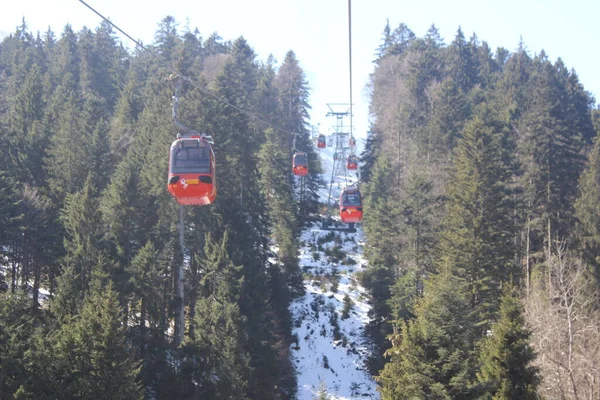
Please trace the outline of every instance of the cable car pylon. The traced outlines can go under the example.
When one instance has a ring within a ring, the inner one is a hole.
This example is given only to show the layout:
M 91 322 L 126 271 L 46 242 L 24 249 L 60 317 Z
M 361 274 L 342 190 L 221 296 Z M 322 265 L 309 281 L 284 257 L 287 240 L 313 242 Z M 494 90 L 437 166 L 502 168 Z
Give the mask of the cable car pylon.
M 323 229 L 348 230 L 355 231 L 354 224 L 361 221 L 363 212 L 361 195 L 358 189 L 360 177 L 360 172 L 358 158 L 355 154 L 356 150 L 356 141 L 353 130 L 352 93 L 352 43 L 351 12 L 351 0 L 348 0 L 348 26 L 349 72 L 349 97 L 350 101 L 348 110 L 344 112 L 335 112 L 329 103 L 328 105 L 331 111 L 326 116 L 335 116 L 338 122 L 335 128 L 335 147 L 331 178 L 327 203 L 327 213 L 326 218 L 323 223 Z M 332 191 L 335 177 L 340 175 L 343 173 L 345 186 L 339 197 L 338 202 L 340 219 L 349 225 L 349 229 L 330 228 L 328 222 Z M 348 170 L 356 170 L 357 182 L 350 186 L 348 184 Z M 343 123 L 343 118 L 349 115 L 350 119 L 350 123 L 349 132 L 345 131 Z M 341 173 L 335 174 L 341 168 Z M 348 156 L 346 150 L 350 150 Z

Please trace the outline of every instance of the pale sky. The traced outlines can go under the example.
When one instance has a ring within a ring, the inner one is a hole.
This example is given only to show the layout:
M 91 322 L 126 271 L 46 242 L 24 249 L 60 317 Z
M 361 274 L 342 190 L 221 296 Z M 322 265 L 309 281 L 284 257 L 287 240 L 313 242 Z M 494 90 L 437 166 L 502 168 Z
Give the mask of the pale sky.
M 516 50 L 521 36 L 532 55 L 544 49 L 551 60 L 561 57 L 568 68 L 575 69 L 583 86 L 600 99 L 600 56 L 598 51 L 600 4 L 599 0 L 495 0 L 410 0 L 352 0 L 352 63 L 353 73 L 354 131 L 357 137 L 365 137 L 368 129 L 368 95 L 365 86 L 372 71 L 375 51 L 381 42 L 382 32 L 388 18 L 393 29 L 403 22 L 418 36 L 423 36 L 433 23 L 437 26 L 446 44 L 452 42 L 459 25 L 468 39 L 475 32 L 480 41 L 486 41 L 493 50 L 500 46 L 512 51 Z M 349 103 L 348 14 L 348 0 L 198 0 L 194 1 L 176 0 L 161 1 L 149 0 L 87 0 L 87 2 L 132 36 L 148 44 L 152 43 L 159 21 L 167 15 L 173 15 L 181 27 L 197 28 L 204 38 L 217 31 L 224 40 L 233 40 L 243 35 L 257 54 L 257 59 L 264 61 L 272 53 L 280 64 L 288 50 L 294 51 L 305 73 L 311 92 L 311 124 L 320 124 L 321 133 L 329 133 L 336 120 L 324 117 L 328 111 L 327 103 Z M 77 0 L 18 0 L 4 3 L 0 11 L 0 37 L 13 32 L 24 16 L 32 32 L 44 32 L 50 27 L 58 37 L 68 22 L 76 32 L 84 25 L 93 29 L 101 23 L 101 19 Z M 128 48 L 133 45 L 123 38 Z

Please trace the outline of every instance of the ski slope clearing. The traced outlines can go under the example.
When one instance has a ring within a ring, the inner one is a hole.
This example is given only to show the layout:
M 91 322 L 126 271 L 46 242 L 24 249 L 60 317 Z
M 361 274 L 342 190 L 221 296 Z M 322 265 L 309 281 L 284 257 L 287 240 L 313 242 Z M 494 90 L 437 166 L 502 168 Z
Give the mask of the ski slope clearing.
M 376 383 L 365 368 L 365 362 L 372 351 L 364 329 L 369 320 L 368 294 L 358 283 L 356 275 L 365 268 L 366 262 L 362 255 L 364 243 L 360 226 L 353 232 L 323 230 L 319 222 L 304 230 L 301 235 L 300 264 L 303 271 L 306 294 L 292 303 L 291 309 L 294 326 L 293 331 L 295 342 L 292 346 L 292 358 L 296 367 L 298 384 L 298 400 L 325 398 L 332 400 L 355 399 L 380 399 Z M 356 173 L 332 177 L 333 151 L 328 148 L 320 151 L 324 180 L 328 185 L 319 192 L 322 203 L 326 204 L 329 199 L 337 204 L 340 191 L 358 181 Z M 340 222 L 335 212 L 332 220 L 341 227 L 346 225 Z

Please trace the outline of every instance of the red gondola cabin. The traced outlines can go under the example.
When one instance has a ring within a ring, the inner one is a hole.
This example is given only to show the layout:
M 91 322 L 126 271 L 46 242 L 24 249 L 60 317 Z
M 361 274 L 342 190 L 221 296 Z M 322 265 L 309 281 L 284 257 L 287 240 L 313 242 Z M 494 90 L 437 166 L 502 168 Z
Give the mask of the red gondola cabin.
M 350 170 L 357 170 L 358 168 L 358 157 L 355 156 L 357 155 L 350 155 L 347 159 L 347 169 Z
M 340 197 L 340 217 L 344 223 L 356 223 L 362 221 L 363 210 L 361 196 L 359 191 L 355 188 L 345 188 Z
M 326 148 L 326 139 L 325 135 L 321 134 L 318 136 L 317 143 L 317 147 L 321 149 L 322 148 Z
M 293 157 L 293 171 L 294 175 L 299 176 L 306 176 L 308 173 L 308 165 L 307 154 L 303 152 L 296 152 Z
M 215 200 L 217 192 L 215 171 L 215 159 L 213 150 L 211 145 L 205 138 L 198 136 L 179 138 L 173 142 L 170 148 L 169 163 L 168 186 L 168 190 L 176 199 L 181 205 L 207 205 L 211 203 Z
M 349 146 L 353 147 L 356 146 L 356 141 L 354 137 L 350 137 L 349 140 Z

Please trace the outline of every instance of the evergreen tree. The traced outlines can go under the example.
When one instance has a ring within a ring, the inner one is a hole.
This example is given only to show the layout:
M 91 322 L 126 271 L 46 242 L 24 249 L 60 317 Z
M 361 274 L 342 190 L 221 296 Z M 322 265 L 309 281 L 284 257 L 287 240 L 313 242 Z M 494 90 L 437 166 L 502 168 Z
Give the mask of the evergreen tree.
M 119 90 L 122 85 L 124 80 L 125 62 L 128 58 L 128 54 L 123 47 L 118 41 L 113 27 L 107 21 L 102 21 L 94 33 L 91 45 L 91 86 L 94 93 L 97 97 L 103 99 L 106 105 L 106 111 L 111 112 L 114 108 L 119 98 Z
M 365 197 L 364 209 L 366 210 L 363 222 L 363 227 L 367 241 L 365 248 L 365 255 L 368 261 L 368 267 L 361 280 L 362 285 L 369 291 L 373 299 L 372 306 L 370 312 L 372 319 L 369 328 L 370 336 L 381 351 L 376 352 L 370 362 L 370 370 L 374 373 L 383 367 L 383 360 L 381 356 L 389 344 L 385 339 L 387 335 L 391 333 L 391 326 L 386 321 L 391 320 L 391 311 L 389 301 L 391 294 L 391 287 L 398 276 L 397 268 L 399 248 L 399 232 L 396 217 L 400 211 L 395 203 L 391 187 L 388 183 L 392 180 L 393 172 L 389 158 L 379 157 L 374 166 L 372 176 L 367 188 L 364 192 L 370 194 Z
M 468 399 L 468 383 L 472 375 L 472 368 L 469 364 L 471 332 L 471 323 L 468 313 L 463 312 L 469 304 L 464 295 L 463 283 L 448 273 L 442 273 L 431 278 L 426 284 L 425 295 L 415 308 L 416 319 L 408 322 L 400 322 L 400 331 L 390 336 L 392 347 L 385 353 L 391 359 L 377 378 L 381 385 L 379 389 L 382 395 L 382 400 L 417 399 Z
M 17 187 L 13 179 L 4 171 L 0 170 L 0 258 L 4 259 L 9 251 L 9 245 L 15 242 L 19 225 L 19 207 Z M 0 293 L 5 289 L 4 283 L 0 282 Z
M 379 151 L 378 138 L 378 133 L 373 131 L 369 131 L 367 137 L 364 149 L 360 156 L 361 167 L 361 181 L 367 183 L 370 181 L 371 176 L 373 167 L 377 157 Z
M 34 65 L 27 73 L 26 77 L 16 93 L 8 112 L 8 151 L 9 157 L 15 177 L 21 182 L 32 184 L 37 187 L 41 187 L 45 180 L 43 165 L 43 160 L 48 141 L 45 131 L 44 120 L 44 109 L 42 79 L 42 73 L 40 67 Z
M 205 272 L 202 282 L 202 295 L 196 306 L 195 333 L 196 337 L 193 344 L 200 360 L 193 375 L 199 387 L 201 398 L 225 398 L 246 399 L 247 388 L 250 371 L 250 356 L 245 349 L 248 342 L 246 320 L 241 313 L 238 303 L 241 298 L 242 285 L 241 268 L 234 265 L 227 253 L 227 234 L 220 242 L 216 242 L 209 236 L 206 241 L 205 258 L 202 263 Z
M 586 169 L 582 175 L 579 184 L 579 190 L 580 194 L 575 204 L 576 215 L 578 222 L 578 232 L 579 244 L 583 251 L 586 259 L 593 268 L 593 273 L 600 282 L 600 205 L 598 201 L 600 197 L 600 140 L 596 139 L 593 147 L 590 153 Z
M 476 82 L 476 70 L 475 63 L 473 59 L 473 48 L 466 40 L 461 28 L 459 27 L 454 40 L 448 48 L 447 63 L 448 71 L 453 80 L 456 84 L 459 90 L 463 93 L 468 93 Z
M 52 137 L 48 152 L 48 157 L 45 162 L 48 173 L 48 183 L 57 201 L 61 204 L 66 195 L 75 193 L 82 188 L 89 170 L 86 148 L 88 140 L 87 132 L 83 131 L 80 113 L 82 103 L 77 92 L 70 89 L 73 85 L 72 75 L 66 74 L 55 96 L 55 101 L 61 104 L 60 109 L 56 111 L 58 116 L 56 123 L 57 128 L 56 132 Z
M 157 317 L 161 314 L 161 308 L 160 289 L 164 282 L 164 274 L 158 260 L 159 256 L 152 242 L 149 241 L 146 245 L 141 248 L 128 266 L 127 270 L 132 287 L 133 297 L 132 302 L 139 305 L 132 306 L 134 312 L 139 311 L 139 317 L 138 321 L 140 342 L 139 347 L 144 355 L 146 346 L 146 336 L 147 324 L 153 329 L 159 328 L 159 321 Z
M 310 139 L 307 123 L 310 106 L 308 102 L 309 90 L 304 73 L 293 51 L 288 51 L 276 77 L 275 84 L 279 94 L 279 102 L 281 106 L 281 128 L 290 133 L 287 139 L 288 160 L 292 159 L 294 151 L 301 151 L 307 153 L 309 175 L 294 181 L 295 193 L 303 192 L 303 197 L 298 212 L 299 221 L 303 223 L 307 221 L 310 214 L 318 211 L 318 190 L 322 183 L 318 176 L 322 171 L 320 160 Z M 292 147 L 295 142 L 295 149 Z M 294 179 L 290 173 L 290 178 Z
M 178 24 L 173 16 L 166 16 L 159 24 L 158 30 L 155 34 L 155 43 L 161 59 L 163 63 L 167 63 L 170 67 L 169 70 L 175 70 L 174 56 L 177 46 L 181 43 L 181 39 L 178 34 L 177 29 L 179 24 Z
M 135 126 L 143 107 L 140 92 L 139 94 L 140 78 L 136 72 L 136 65 L 129 70 L 127 79 L 122 90 L 120 91 L 120 95 L 110 122 L 110 130 L 109 137 L 111 152 L 115 160 L 120 161 L 126 153 L 134 138 L 135 132 Z
M 479 360 L 480 371 L 477 375 L 478 387 L 475 388 L 483 393 L 481 398 L 499 400 L 522 399 L 537 399 L 536 388 L 539 383 L 538 369 L 531 365 L 536 356 L 530 344 L 530 333 L 524 326 L 523 308 L 518 299 L 512 294 L 507 291 L 502 298 L 500 306 L 500 319 L 491 326 L 491 335 L 481 340 Z
M 53 52 L 54 57 L 51 58 L 50 69 L 50 80 L 58 84 L 66 74 L 70 74 L 77 86 L 79 85 L 81 60 L 78 45 L 77 35 L 73 31 L 71 25 L 67 24 L 63 30 L 61 37 L 57 42 Z
M 0 395 L 4 398 L 10 398 L 26 380 L 26 368 L 23 361 L 24 356 L 29 344 L 33 331 L 33 319 L 30 314 L 29 300 L 24 296 L 19 293 L 14 294 L 10 293 L 0 292 Z
M 122 316 L 117 294 L 110 282 L 102 284 L 100 278 L 96 278 L 93 288 L 85 299 L 80 313 L 72 322 L 63 324 L 54 337 L 52 344 L 56 359 L 56 380 L 61 383 L 62 392 L 58 396 L 64 398 L 101 398 L 124 399 L 141 398 L 142 391 L 137 379 L 140 368 L 132 353 L 126 338 L 126 329 L 122 324 Z
M 523 176 L 524 195 L 527 223 L 527 255 L 540 260 L 549 256 L 554 239 L 568 237 L 569 227 L 573 224 L 574 204 L 579 176 L 583 168 L 582 154 L 584 146 L 583 133 L 572 126 L 573 120 L 567 116 L 566 110 L 570 105 L 566 95 L 566 79 L 563 73 L 547 60 L 547 55 L 543 52 L 533 60 L 533 72 L 530 80 L 531 88 L 527 97 L 529 105 L 527 112 L 522 119 L 520 130 L 522 134 L 519 144 L 520 150 L 524 156 L 522 162 L 525 168 Z
M 61 214 L 61 221 L 66 231 L 64 242 L 66 254 L 62 262 L 64 268 L 63 274 L 59 279 L 59 288 L 57 297 L 53 303 L 53 311 L 62 318 L 74 315 L 80 307 L 84 297 L 88 290 L 93 268 L 99 260 L 101 249 L 101 239 L 103 232 L 101 228 L 101 215 L 99 211 L 99 201 L 94 191 L 91 173 L 85 182 L 83 189 L 79 192 L 68 196 L 65 202 L 65 206 Z
M 514 206 L 510 184 L 513 163 L 510 159 L 510 144 L 507 140 L 507 129 L 495 119 L 493 115 L 483 107 L 481 116 L 477 116 L 467 123 L 458 144 L 455 158 L 452 178 L 449 183 L 447 211 L 444 221 L 444 229 L 440 242 L 440 254 L 439 269 L 451 271 L 463 281 L 467 290 L 471 312 L 475 313 L 474 318 L 481 331 L 487 330 L 493 313 L 497 310 L 500 291 L 503 283 L 511 281 L 516 276 L 513 264 L 514 252 L 512 241 L 515 229 L 512 218 Z
M 411 43 L 416 37 L 414 33 L 406 24 L 402 23 L 392 31 L 391 31 L 388 20 L 384 29 L 383 36 L 383 43 L 378 49 L 376 62 L 377 62 L 387 55 L 401 55 L 407 50 Z
M 433 114 L 429 124 L 431 138 L 431 143 L 429 146 L 433 150 L 435 155 L 440 154 L 440 157 L 447 158 L 447 149 L 452 149 L 454 148 L 466 121 L 467 121 L 471 114 L 471 105 L 468 101 L 465 95 L 459 88 L 456 82 L 451 79 L 445 79 L 441 84 L 438 93 L 439 99 L 435 104 Z
M 270 128 L 266 133 L 266 140 L 259 154 L 261 185 L 265 196 L 270 218 L 272 222 L 272 236 L 274 244 L 278 247 L 278 259 L 285 272 L 291 292 L 297 295 L 302 294 L 304 290 L 301 271 L 297 261 L 298 246 L 296 237 L 298 230 L 296 216 L 294 210 L 295 201 L 292 195 L 292 189 L 288 178 L 289 172 L 289 154 L 285 149 L 285 143 L 282 143 L 281 138 Z
M 55 211 L 50 200 L 37 189 L 26 185 L 19 192 L 19 208 L 17 212 L 21 217 L 15 245 L 19 250 L 18 257 L 14 260 L 17 264 L 13 264 L 12 273 L 13 293 L 18 281 L 24 293 L 31 293 L 32 305 L 35 310 L 39 307 L 39 292 L 43 275 L 47 273 L 53 276 L 57 258 L 62 254 L 58 248 L 60 241 L 61 228 L 56 222 L 56 216 Z M 20 267 L 20 277 L 16 271 Z M 30 284 L 33 279 L 33 285 Z

